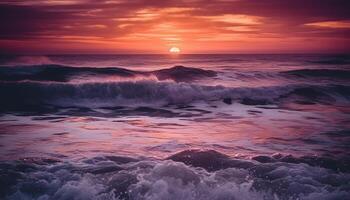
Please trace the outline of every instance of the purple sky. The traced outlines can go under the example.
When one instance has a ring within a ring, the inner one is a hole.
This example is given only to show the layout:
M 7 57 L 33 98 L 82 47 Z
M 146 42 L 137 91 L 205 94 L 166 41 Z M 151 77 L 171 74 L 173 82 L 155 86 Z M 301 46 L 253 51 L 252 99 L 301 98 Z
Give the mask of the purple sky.
M 25 1 L 19 0 L 0 1 L 0 53 L 32 54 L 51 53 L 165 53 L 172 47 L 179 47 L 183 53 L 327 53 L 350 52 L 350 0 L 200 0 L 103 0 L 99 1 L 85 0 L 31 0 Z

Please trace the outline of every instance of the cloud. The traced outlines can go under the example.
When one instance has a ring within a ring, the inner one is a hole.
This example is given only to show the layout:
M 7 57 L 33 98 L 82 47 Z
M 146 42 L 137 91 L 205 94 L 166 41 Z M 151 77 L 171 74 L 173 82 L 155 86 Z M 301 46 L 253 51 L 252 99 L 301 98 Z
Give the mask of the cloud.
M 311 26 L 327 28 L 342 28 L 349 29 L 350 27 L 350 20 L 345 20 L 347 21 L 329 21 L 319 22 L 304 24 L 307 26 Z
M 225 14 L 223 15 L 212 16 L 208 16 L 202 17 L 202 18 L 210 20 L 214 22 L 221 22 L 233 24 L 250 25 L 254 25 L 261 24 L 259 17 L 254 16 L 242 15 Z
M 282 40 L 291 41 L 313 40 L 314 50 L 318 46 L 324 40 L 343 40 L 342 43 L 349 44 L 350 37 L 348 31 L 350 16 L 350 1 L 344 0 L 327 0 L 311 1 L 297 0 L 291 1 L 269 0 L 171 0 L 167 1 L 147 0 L 105 0 L 101 1 L 83 0 L 56 0 L 50 1 L 46 0 L 30 1 L 21 0 L 17 1 L 0 1 L 0 44 L 6 40 L 7 47 L 13 40 L 16 45 L 22 41 L 28 41 L 32 44 L 45 40 L 55 41 L 58 45 L 62 43 L 61 49 L 70 48 L 66 43 L 74 37 L 81 38 L 94 38 L 89 41 L 95 44 L 97 39 L 102 43 L 111 43 L 112 47 L 117 49 L 130 48 L 120 44 L 133 44 L 132 48 L 141 50 L 142 46 L 148 46 L 144 41 L 139 48 L 136 41 L 144 40 L 151 44 L 156 44 L 163 48 L 170 45 L 180 45 L 185 42 L 187 46 L 198 45 L 198 41 L 205 42 L 217 42 L 215 46 L 223 45 L 219 42 L 232 42 L 231 46 L 237 47 L 237 40 L 259 43 L 267 40 L 277 47 Z M 85 43 L 89 40 L 79 39 Z M 342 42 L 334 42 L 335 45 Z

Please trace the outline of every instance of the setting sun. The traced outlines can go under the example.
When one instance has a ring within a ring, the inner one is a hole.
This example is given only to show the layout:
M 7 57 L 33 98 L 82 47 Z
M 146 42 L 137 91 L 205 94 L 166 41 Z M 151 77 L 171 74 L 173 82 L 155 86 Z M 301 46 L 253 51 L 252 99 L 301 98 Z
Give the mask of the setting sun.
M 180 49 L 176 47 L 173 47 L 169 49 L 170 54 L 171 53 L 176 53 L 174 54 L 180 53 L 181 50 Z

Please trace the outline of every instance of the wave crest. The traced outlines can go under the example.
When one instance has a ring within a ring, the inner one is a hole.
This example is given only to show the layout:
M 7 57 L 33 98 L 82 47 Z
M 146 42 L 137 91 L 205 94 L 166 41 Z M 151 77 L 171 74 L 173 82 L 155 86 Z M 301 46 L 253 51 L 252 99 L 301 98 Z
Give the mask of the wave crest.
M 0 83 L 0 92 L 5 95 L 0 99 L 0 103 L 6 107 L 14 104 L 23 105 L 43 105 L 50 104 L 55 105 L 70 106 L 79 105 L 83 107 L 88 107 L 103 106 L 145 104 L 152 105 L 159 104 L 163 105 L 174 104 L 189 104 L 195 101 L 200 101 L 207 102 L 221 100 L 225 98 L 229 98 L 233 101 L 238 101 L 244 98 L 257 99 L 263 99 L 267 101 L 273 101 L 273 99 L 290 90 L 285 87 L 242 88 L 229 88 L 221 86 L 205 86 L 193 84 L 183 83 L 148 81 L 128 81 L 125 82 L 89 83 L 78 84 L 60 83 L 17 82 L 13 83 L 9 82 L 5 83 Z
M 58 65 L 51 64 L 49 65 L 17 66 L 8 66 L 0 67 L 0 80 L 5 81 L 41 81 L 64 82 L 68 82 L 76 78 L 87 76 L 100 76 L 110 78 L 114 76 L 119 77 L 127 77 L 132 78 L 138 76 L 154 76 L 158 78 L 158 80 L 172 80 L 176 82 L 189 82 L 194 80 L 208 77 L 212 77 L 216 76 L 216 72 L 214 71 L 188 67 L 180 66 L 176 66 L 171 68 L 163 69 L 152 71 L 140 71 L 114 67 L 102 68 L 78 67 L 73 67 Z
M 1 171 L 0 176 L 0 197 L 7 200 L 14 199 L 72 199 L 102 199 L 106 200 L 113 199 L 179 199 L 190 200 L 199 199 L 203 200 L 216 199 L 246 199 L 257 200 L 278 199 L 282 200 L 293 199 L 309 200 L 324 199 L 346 199 L 349 195 L 348 184 L 350 177 L 348 173 L 340 173 L 320 167 L 316 167 L 303 163 L 294 163 L 286 162 L 282 159 L 271 163 L 263 163 L 252 160 L 233 159 L 228 156 L 212 150 L 207 151 L 189 150 L 174 155 L 169 158 L 188 156 L 186 160 L 195 163 L 198 158 L 210 158 L 207 163 L 220 166 L 214 156 L 219 155 L 219 159 L 226 162 L 245 163 L 250 163 L 250 166 L 238 165 L 234 166 L 218 167 L 214 170 L 207 171 L 201 166 L 196 166 L 166 159 L 162 160 L 142 158 L 142 160 L 120 156 L 100 156 L 75 162 L 49 161 L 51 159 L 26 159 L 15 161 L 0 162 Z
M 237 102 L 248 105 L 261 105 L 272 104 L 279 105 L 280 103 L 293 102 L 304 104 L 309 103 L 319 103 L 323 104 L 340 102 L 341 103 L 347 103 L 350 99 L 350 87 L 337 85 L 321 86 L 298 85 L 259 87 L 248 88 L 250 87 L 231 88 L 220 86 L 206 86 L 194 84 L 184 83 L 149 81 L 144 80 L 141 81 L 107 82 L 72 84 L 74 83 L 53 83 L 31 82 L 4 82 L 0 83 L 0 93 L 4 94 L 0 100 L 3 109 L 20 109 L 33 106 L 44 106 L 49 105 L 66 107 L 73 106 L 94 108 L 108 106 L 148 106 L 187 105 L 196 102 L 203 102 L 210 103 L 214 101 L 222 101 L 227 104 L 231 104 Z

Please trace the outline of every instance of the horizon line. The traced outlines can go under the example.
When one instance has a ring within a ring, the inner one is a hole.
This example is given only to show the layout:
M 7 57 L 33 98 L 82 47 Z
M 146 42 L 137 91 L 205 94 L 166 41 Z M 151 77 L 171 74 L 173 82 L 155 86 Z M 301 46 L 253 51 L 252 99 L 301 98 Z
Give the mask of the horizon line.
M 0 56 L 71 56 L 82 56 L 87 55 L 85 56 L 92 55 L 103 55 L 107 56 L 108 55 L 112 56 L 119 55 L 164 55 L 173 57 L 177 57 L 182 55 L 186 56 L 187 55 L 350 55 L 350 52 L 325 52 L 305 53 L 299 53 L 289 52 L 287 53 L 181 53 L 177 54 L 165 53 L 57 53 L 41 54 L 37 53 L 33 54 L 22 54 L 4 53 L 0 53 Z

